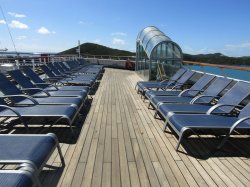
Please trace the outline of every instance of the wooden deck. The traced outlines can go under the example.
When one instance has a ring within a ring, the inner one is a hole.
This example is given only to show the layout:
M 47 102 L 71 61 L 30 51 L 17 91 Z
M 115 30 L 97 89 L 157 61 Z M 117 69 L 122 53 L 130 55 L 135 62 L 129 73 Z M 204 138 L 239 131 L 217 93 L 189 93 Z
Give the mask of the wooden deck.
M 250 154 L 250 143 L 247 136 L 241 136 L 241 138 L 235 138 L 224 146 L 223 151 L 213 152 L 215 146 L 219 143 L 218 139 L 211 136 L 206 136 L 201 139 L 194 136 L 186 140 L 182 145 L 179 152 L 175 152 L 176 138 L 169 129 L 167 133 L 162 131 L 163 125 L 163 120 L 153 118 L 154 111 L 147 109 L 147 103 L 144 103 L 134 89 L 135 83 L 140 79 L 138 75 L 131 71 L 112 69 L 106 69 L 98 89 L 91 104 L 91 107 L 83 124 L 78 124 L 79 135 L 76 140 L 72 139 L 67 132 L 70 129 L 62 129 L 58 130 L 57 134 L 59 138 L 66 163 L 66 168 L 60 168 L 60 160 L 56 151 L 47 164 L 54 167 L 45 168 L 40 177 L 44 186 L 70 186 L 74 187 L 81 186 L 87 187 L 92 186 L 104 187 L 109 186 L 115 187 L 144 186 L 233 186 L 250 186 L 250 161 L 248 158 Z M 84 119 L 83 115 L 78 122 Z

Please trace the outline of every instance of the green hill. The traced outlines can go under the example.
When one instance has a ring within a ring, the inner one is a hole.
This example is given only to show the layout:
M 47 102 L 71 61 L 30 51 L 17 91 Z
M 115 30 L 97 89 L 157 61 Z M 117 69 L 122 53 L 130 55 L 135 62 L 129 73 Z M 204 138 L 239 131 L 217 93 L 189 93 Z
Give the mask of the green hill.
M 241 65 L 250 66 L 250 57 L 229 57 L 224 55 L 220 53 L 215 53 L 213 54 L 201 54 L 195 55 L 187 54 L 183 54 L 183 60 L 185 61 L 189 61 L 202 62 L 215 64 L 234 65 Z M 100 45 L 91 43 L 85 43 L 80 46 L 81 52 L 81 54 L 94 55 L 101 55 L 120 56 L 135 56 L 135 53 L 128 51 L 115 49 Z M 58 54 L 60 55 L 64 55 L 77 54 L 76 52 L 77 46 L 73 48 L 69 49 Z
M 129 51 L 115 49 L 100 45 L 91 43 L 85 43 L 81 45 L 80 44 L 80 48 L 81 54 L 96 55 L 102 55 L 119 56 L 135 56 L 135 53 L 133 53 Z M 76 54 L 76 49 L 79 47 L 75 47 L 64 51 L 58 54 L 62 55 Z
M 184 54 L 183 57 L 184 60 L 187 61 L 202 62 L 214 64 L 229 65 L 241 65 L 250 66 L 250 57 L 229 57 L 224 55 L 220 53 L 216 53 L 212 54 L 200 54 L 196 55 Z

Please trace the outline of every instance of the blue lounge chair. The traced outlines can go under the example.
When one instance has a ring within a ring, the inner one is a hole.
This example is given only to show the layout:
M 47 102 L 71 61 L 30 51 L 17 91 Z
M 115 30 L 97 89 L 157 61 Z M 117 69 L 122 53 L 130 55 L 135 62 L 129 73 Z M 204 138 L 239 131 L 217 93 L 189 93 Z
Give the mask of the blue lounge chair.
M 138 89 L 138 93 L 141 93 L 143 96 L 145 93 L 145 91 L 153 88 L 159 88 L 159 89 L 163 88 L 163 89 L 171 85 L 176 83 L 179 78 L 180 80 L 180 78 L 186 71 L 186 70 L 182 68 L 180 69 L 169 79 L 164 80 L 160 82 L 152 81 L 139 81 L 136 83 L 135 90 L 136 88 Z
M 225 137 L 217 148 L 220 149 L 225 143 L 233 132 L 239 130 L 249 130 L 250 128 L 250 103 L 242 109 L 238 116 L 239 117 L 230 117 L 224 116 L 214 115 L 214 111 L 222 107 L 228 107 L 232 108 L 239 107 L 241 108 L 242 106 L 233 105 L 227 104 L 223 104 L 215 106 L 208 111 L 207 114 L 196 114 L 198 115 L 190 114 L 174 114 L 167 119 L 168 123 L 176 133 L 179 137 L 178 143 L 177 144 L 176 149 L 177 151 L 183 138 L 187 134 L 194 133 L 198 131 L 214 131 L 218 132 L 218 130 L 223 131 L 225 131 L 224 132 L 226 136 Z
M 29 78 L 24 75 L 21 71 L 22 70 L 13 70 L 8 72 L 9 75 L 22 87 L 23 91 L 27 92 L 27 93 L 32 95 L 34 97 L 45 97 L 49 96 L 54 97 L 78 97 L 82 99 L 82 100 L 86 100 L 84 99 L 87 98 L 87 94 L 88 94 L 85 90 L 79 91 L 78 90 L 72 91 L 62 91 L 58 90 L 54 91 L 50 90 L 44 90 L 40 88 L 38 88 L 31 82 Z
M 63 168 L 65 165 L 65 163 L 59 143 L 56 135 L 52 133 L 46 134 L 0 134 L 0 163 L 5 165 L 12 164 L 19 165 L 22 171 L 24 166 L 30 168 L 28 171 L 31 171 L 34 175 L 38 177 L 41 171 L 49 159 L 53 152 L 57 149 Z
M 62 62 L 54 62 L 57 64 L 60 66 L 61 66 L 61 69 L 62 67 L 64 71 L 72 73 L 80 73 L 76 70 L 73 70 L 71 69 Z
M 98 68 L 93 68 L 92 66 L 92 68 L 86 65 L 82 65 L 75 61 L 67 61 L 65 62 L 71 69 L 75 69 L 79 71 L 77 72 L 88 74 L 98 74 L 100 73 L 100 69 Z
M 176 94 L 181 93 L 179 92 L 185 88 L 189 87 L 190 84 L 189 83 L 190 80 L 197 75 L 201 75 L 202 74 L 192 71 L 186 71 L 175 83 L 171 82 L 167 85 L 163 87 L 159 87 L 155 90 L 163 89 L 161 90 L 168 90 L 172 92 L 172 94 Z M 145 101 L 146 97 L 145 95 L 147 91 L 151 91 L 152 89 L 150 88 L 149 90 L 145 89 L 143 91 L 144 99 Z
M 221 97 L 218 101 L 216 105 L 212 105 L 208 102 L 206 102 L 210 100 L 202 100 L 205 99 L 214 99 L 215 97 L 216 96 L 208 95 L 203 95 L 199 96 L 193 100 L 190 104 L 163 104 L 159 106 L 158 110 L 161 115 L 166 119 L 167 119 L 172 115 L 175 113 L 188 114 L 204 114 L 208 112 L 211 108 L 215 108 L 217 109 L 213 112 L 219 114 L 230 114 L 234 108 L 235 107 L 225 106 L 222 105 L 239 105 L 250 93 L 250 84 L 245 82 L 237 82 L 234 86 Z M 167 121 L 166 121 L 164 129 L 165 130 L 167 126 Z
M 180 69 L 169 79 L 165 79 L 161 81 L 138 81 L 135 86 L 135 89 L 140 89 L 138 88 L 144 86 L 149 85 L 153 85 L 164 84 L 168 84 L 170 80 L 171 81 L 173 81 L 174 82 L 178 80 L 186 71 L 186 69 L 182 68 Z
M 52 63 L 48 63 L 47 66 L 52 72 L 53 73 L 57 76 L 61 76 L 65 78 L 70 78 L 82 80 L 90 80 L 95 81 L 97 79 L 97 75 L 95 74 L 85 74 L 79 75 L 81 74 L 76 75 L 70 74 L 66 74 L 59 71 Z
M 80 75 L 80 73 L 70 71 L 66 70 L 63 68 L 62 67 L 60 64 L 61 63 L 56 62 L 53 64 L 55 67 L 56 68 L 60 71 L 60 73 L 68 75 Z
M 101 74 L 99 73 L 103 72 L 103 65 L 82 65 L 79 63 L 77 63 L 73 61 L 69 61 L 65 62 L 58 62 L 58 63 L 65 71 L 74 73 L 83 74 Z M 66 64 L 68 65 L 65 65 Z
M 49 97 L 51 96 L 38 98 L 33 98 L 27 95 L 24 95 L 22 91 L 13 83 L 5 76 L 2 74 L 0 74 L 0 88 L 1 92 L 5 95 L 1 96 L 0 97 L 3 98 L 7 98 L 11 100 L 13 106 L 24 105 L 34 105 L 39 104 L 52 105 L 65 105 L 69 104 L 69 105 L 73 104 L 74 105 L 79 109 L 84 105 L 85 101 L 78 97 Z
M 47 66 L 43 65 L 41 66 L 40 66 L 43 71 L 43 72 L 49 77 L 45 79 L 47 80 L 54 83 L 57 82 L 63 85 L 80 85 L 92 87 L 94 85 L 95 81 L 91 80 L 82 80 L 76 79 L 78 80 L 71 78 L 66 78 L 62 76 L 57 76 L 52 72 L 50 70 Z
M 50 122 L 50 127 L 54 126 L 60 122 L 60 124 L 65 124 L 69 126 L 72 134 L 74 135 L 73 129 L 72 125 L 75 120 L 77 116 L 79 111 L 77 107 L 74 105 L 40 105 L 24 106 L 20 106 L 12 107 L 3 99 L 5 98 L 0 97 L 0 117 L 14 118 L 18 118 L 22 124 L 23 124 L 27 131 L 29 130 L 28 120 L 31 124 L 30 119 L 40 119 L 46 122 Z M 37 120 L 36 121 L 37 124 Z
M 178 96 L 159 96 L 151 97 L 149 101 L 149 107 L 151 104 L 155 108 L 157 109 L 159 105 L 160 105 L 163 103 L 188 103 L 196 96 L 200 93 L 204 91 L 203 89 L 216 77 L 213 75 L 205 74 L 189 89 L 185 90 L 178 94 Z
M 179 95 L 182 91 L 170 90 L 148 90 L 147 92 L 146 90 L 145 97 L 150 100 L 151 99 L 156 96 L 175 96 Z M 189 89 L 193 89 L 197 90 L 197 88 L 195 88 L 197 84 L 195 84 Z
M 71 91 L 76 90 L 89 92 L 89 87 L 87 86 L 57 86 L 46 82 L 42 79 L 41 79 L 39 75 L 34 72 L 31 68 L 26 68 L 21 70 L 28 76 L 37 87 L 47 90 L 52 90 L 57 91 L 55 90 L 67 91 Z
M 168 124 L 168 120 L 167 119 L 175 113 L 182 114 L 205 114 L 211 110 L 213 110 L 213 113 L 225 115 L 229 115 L 233 110 L 235 106 L 239 105 L 250 93 L 250 84 L 245 82 L 237 82 L 234 86 L 221 97 L 218 101 L 216 105 L 211 105 L 211 104 L 206 102 L 206 100 L 203 104 L 201 98 L 216 98 L 213 96 L 201 96 L 194 99 L 191 103 L 192 104 L 164 104 L 160 106 L 159 107 L 159 113 L 166 119 L 165 123 L 164 130 L 166 129 Z M 198 104 L 195 103 L 198 101 Z

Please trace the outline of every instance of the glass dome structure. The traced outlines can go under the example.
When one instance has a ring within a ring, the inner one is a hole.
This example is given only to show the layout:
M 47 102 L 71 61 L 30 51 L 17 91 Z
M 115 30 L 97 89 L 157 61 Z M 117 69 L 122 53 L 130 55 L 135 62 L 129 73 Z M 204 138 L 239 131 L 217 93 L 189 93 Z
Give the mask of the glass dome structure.
M 181 48 L 160 30 L 154 26 L 150 26 L 143 29 L 138 35 L 136 42 L 136 71 L 146 80 L 152 80 L 161 79 L 163 75 L 167 75 L 171 76 L 174 72 L 182 66 L 182 57 L 183 57 Z

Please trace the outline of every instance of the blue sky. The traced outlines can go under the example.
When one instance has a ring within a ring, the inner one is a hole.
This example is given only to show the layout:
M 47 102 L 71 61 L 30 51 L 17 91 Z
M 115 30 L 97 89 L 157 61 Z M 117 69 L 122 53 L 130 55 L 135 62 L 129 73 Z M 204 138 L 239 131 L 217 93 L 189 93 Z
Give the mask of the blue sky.
M 135 51 L 135 43 L 138 32 L 147 26 L 155 25 L 174 41 L 179 44 L 184 52 L 192 54 L 209 53 L 219 52 L 231 56 L 250 56 L 250 0 L 244 0 L 170 0 L 110 0 L 43 0 L 39 1 L 23 0 L 1 0 L 0 3 L 8 22 L 6 24 L 0 12 L 0 48 L 7 48 L 13 51 L 13 46 L 6 25 L 8 23 L 18 51 L 53 52 L 58 52 L 76 46 L 78 41 L 85 42 L 93 42 L 115 48 Z

